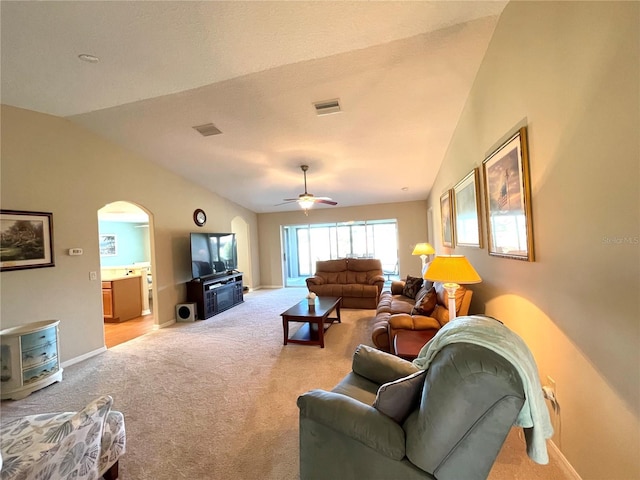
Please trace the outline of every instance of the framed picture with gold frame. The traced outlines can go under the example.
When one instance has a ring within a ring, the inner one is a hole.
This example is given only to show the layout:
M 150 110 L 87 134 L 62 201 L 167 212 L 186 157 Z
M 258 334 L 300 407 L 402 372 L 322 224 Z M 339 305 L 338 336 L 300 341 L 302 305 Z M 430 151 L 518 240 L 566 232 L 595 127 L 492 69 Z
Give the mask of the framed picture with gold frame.
M 452 190 L 450 189 L 443 193 L 440 198 L 442 240 L 443 246 L 451 248 L 454 246 L 454 240 L 455 236 L 454 227 L 452 220 Z
M 453 187 L 453 210 L 455 221 L 455 242 L 456 246 L 460 246 L 482 248 L 482 236 L 481 232 L 479 190 L 479 168 L 475 168 Z
M 533 233 L 531 206 L 531 195 L 527 135 L 527 127 L 522 127 L 483 161 L 483 171 L 488 244 L 488 251 L 491 255 L 534 262 Z

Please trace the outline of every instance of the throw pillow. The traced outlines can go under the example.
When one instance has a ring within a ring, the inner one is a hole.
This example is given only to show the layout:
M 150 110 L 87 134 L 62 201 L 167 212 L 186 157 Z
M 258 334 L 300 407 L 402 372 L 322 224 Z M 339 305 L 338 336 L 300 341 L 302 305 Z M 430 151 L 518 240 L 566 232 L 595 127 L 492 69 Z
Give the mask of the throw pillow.
M 373 407 L 382 413 L 388 416 L 398 423 L 402 423 L 410 414 L 419 400 L 426 374 L 426 370 L 421 370 L 406 377 L 401 378 L 395 381 L 383 384 L 379 387 Z
M 407 276 L 403 290 L 402 294 L 407 297 L 415 299 L 417 293 L 421 287 L 423 282 L 423 278 L 417 277 Z
M 412 314 L 415 314 L 428 316 L 432 313 L 436 306 L 437 302 L 437 294 L 433 286 L 427 293 L 420 298 L 418 298 L 413 309 Z
M 418 291 L 415 296 L 416 302 L 424 297 L 427 293 L 429 291 L 430 287 L 426 281 L 423 281 L 423 283 L 421 287 Z

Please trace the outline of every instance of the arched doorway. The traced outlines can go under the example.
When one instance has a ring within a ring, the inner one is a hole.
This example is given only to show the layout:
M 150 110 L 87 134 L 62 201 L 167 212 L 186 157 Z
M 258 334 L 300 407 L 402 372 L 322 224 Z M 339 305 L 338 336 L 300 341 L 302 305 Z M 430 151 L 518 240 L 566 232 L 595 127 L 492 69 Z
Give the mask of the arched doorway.
M 153 305 L 156 298 L 154 292 L 153 216 L 143 207 L 127 201 L 116 201 L 106 205 L 98 210 L 99 239 L 104 319 L 105 345 L 109 348 L 147 333 L 155 328 L 153 310 L 157 311 L 157 305 Z

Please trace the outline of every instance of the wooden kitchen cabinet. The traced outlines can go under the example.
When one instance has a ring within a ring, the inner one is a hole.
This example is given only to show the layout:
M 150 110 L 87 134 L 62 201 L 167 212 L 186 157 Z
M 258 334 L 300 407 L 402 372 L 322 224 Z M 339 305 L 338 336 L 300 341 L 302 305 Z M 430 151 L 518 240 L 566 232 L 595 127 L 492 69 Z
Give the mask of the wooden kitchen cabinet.
M 142 312 L 141 287 L 140 276 L 136 275 L 110 279 L 102 281 L 103 307 L 104 322 L 121 322 L 141 316 Z

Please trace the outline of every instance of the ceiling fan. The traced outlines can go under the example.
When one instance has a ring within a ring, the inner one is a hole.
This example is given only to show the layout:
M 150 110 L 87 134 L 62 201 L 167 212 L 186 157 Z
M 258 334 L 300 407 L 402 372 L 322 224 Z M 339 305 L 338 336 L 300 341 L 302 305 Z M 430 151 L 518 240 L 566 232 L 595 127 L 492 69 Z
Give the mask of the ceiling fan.
M 337 203 L 328 197 L 317 197 L 307 192 L 307 186 L 306 173 L 310 167 L 307 165 L 301 165 L 300 167 L 303 172 L 304 178 L 304 193 L 300 194 L 298 198 L 284 199 L 282 203 L 276 205 L 281 205 L 294 202 L 297 202 L 304 211 L 307 216 L 308 214 L 308 210 L 316 203 L 321 203 L 331 205 L 337 205 Z

